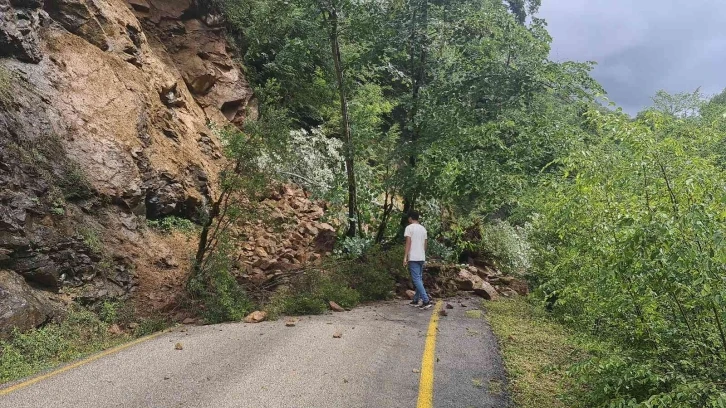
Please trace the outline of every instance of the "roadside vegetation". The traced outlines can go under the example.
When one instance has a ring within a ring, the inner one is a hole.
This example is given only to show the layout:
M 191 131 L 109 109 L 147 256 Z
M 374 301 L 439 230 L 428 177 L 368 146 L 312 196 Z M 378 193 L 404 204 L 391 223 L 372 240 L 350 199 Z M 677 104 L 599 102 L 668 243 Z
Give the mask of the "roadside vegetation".
M 0 384 L 31 376 L 40 372 L 87 356 L 161 330 L 168 327 L 169 323 L 162 319 L 147 319 L 136 321 L 129 307 L 117 302 L 104 302 L 95 312 L 77 305 L 72 307 L 61 321 L 48 323 L 42 327 L 22 333 L 15 331 L 8 339 L 0 340 Z
M 583 400 L 578 400 L 587 389 L 568 374 L 570 368 L 590 357 L 585 341 L 561 324 L 556 322 L 541 308 L 521 297 L 494 302 L 484 302 L 485 315 L 498 339 L 509 381 L 508 388 L 517 407 L 524 408 L 551 407 L 555 408 L 586 407 Z

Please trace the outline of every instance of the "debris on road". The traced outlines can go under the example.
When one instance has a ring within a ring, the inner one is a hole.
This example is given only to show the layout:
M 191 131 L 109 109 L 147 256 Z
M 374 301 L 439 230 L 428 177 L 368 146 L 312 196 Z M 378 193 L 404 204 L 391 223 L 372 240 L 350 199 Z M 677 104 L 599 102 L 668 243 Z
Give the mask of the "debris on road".
M 452 309 L 455 307 L 449 303 L 447 303 L 445 307 L 447 308 L 445 309 Z
M 413 369 L 412 372 L 415 373 L 420 373 L 420 370 L 418 369 Z
M 339 331 L 334 332 L 333 337 L 334 338 L 341 338 L 343 334 L 342 333 L 342 332 L 338 330 Z
M 343 308 L 335 302 L 333 301 L 329 301 L 329 308 L 335 312 L 343 312 L 346 310 Z
M 183 346 L 182 343 L 176 343 L 175 346 L 175 350 L 183 350 Z
M 267 313 L 262 311 L 254 311 L 244 318 L 244 322 L 249 323 L 257 323 L 263 321 L 267 318 Z
M 285 326 L 288 327 L 294 327 L 296 324 L 297 320 L 295 319 L 287 319 L 285 323 Z
M 448 316 L 448 312 L 447 314 L 446 310 L 443 310 L 443 309 L 439 311 L 439 315 L 442 316 Z

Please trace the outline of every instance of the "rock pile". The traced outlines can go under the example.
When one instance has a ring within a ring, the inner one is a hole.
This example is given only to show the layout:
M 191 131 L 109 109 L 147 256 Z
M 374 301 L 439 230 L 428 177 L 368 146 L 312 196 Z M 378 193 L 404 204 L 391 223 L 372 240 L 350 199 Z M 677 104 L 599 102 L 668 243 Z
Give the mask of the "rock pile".
M 430 295 L 438 297 L 445 297 L 452 296 L 459 292 L 469 292 L 488 300 L 496 300 L 501 296 L 505 297 L 524 296 L 528 294 L 529 290 L 527 282 L 519 278 L 504 275 L 499 271 L 490 266 L 458 265 L 431 263 L 426 265 L 426 272 L 424 282 Z M 403 285 L 399 284 L 399 288 L 402 297 L 412 298 L 414 293 L 410 289 L 410 282 Z
M 314 263 L 332 252 L 335 241 L 336 231 L 334 226 L 324 221 L 323 217 L 326 206 L 322 201 L 311 201 L 303 190 L 293 185 L 283 185 L 262 202 L 267 214 L 266 218 L 244 227 L 241 234 L 245 239 L 239 248 L 240 274 L 238 279 L 242 284 L 265 288 L 269 288 L 286 281 L 290 273 Z

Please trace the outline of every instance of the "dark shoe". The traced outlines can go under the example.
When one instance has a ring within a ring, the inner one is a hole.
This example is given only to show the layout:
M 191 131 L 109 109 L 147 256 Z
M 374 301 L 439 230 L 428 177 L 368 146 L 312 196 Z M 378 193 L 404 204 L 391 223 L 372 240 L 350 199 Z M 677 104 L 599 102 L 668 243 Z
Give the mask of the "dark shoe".
M 430 309 L 433 305 L 433 303 L 429 301 L 429 302 L 422 303 L 421 306 L 418 307 L 423 310 Z
M 413 307 L 417 307 L 419 306 L 419 302 L 416 301 L 416 302 L 413 301 L 407 304 Z

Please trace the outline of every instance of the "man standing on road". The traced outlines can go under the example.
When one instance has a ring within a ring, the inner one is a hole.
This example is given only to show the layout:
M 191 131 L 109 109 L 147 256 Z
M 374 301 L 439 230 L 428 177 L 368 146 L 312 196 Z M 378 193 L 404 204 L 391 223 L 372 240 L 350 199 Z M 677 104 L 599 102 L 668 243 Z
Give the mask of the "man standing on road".
M 430 299 L 425 290 L 423 283 L 423 267 L 425 260 L 425 253 L 427 245 L 427 231 L 419 222 L 419 214 L 414 211 L 409 213 L 408 220 L 409 224 L 405 229 L 404 235 L 406 240 L 403 265 L 408 267 L 414 285 L 416 290 L 414 297 L 410 305 L 416 307 L 423 309 L 428 309 L 432 307 Z M 420 299 L 423 303 L 419 306 L 418 303 Z

